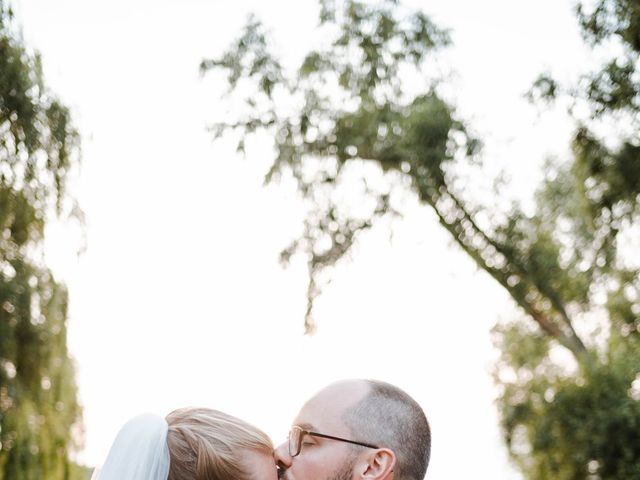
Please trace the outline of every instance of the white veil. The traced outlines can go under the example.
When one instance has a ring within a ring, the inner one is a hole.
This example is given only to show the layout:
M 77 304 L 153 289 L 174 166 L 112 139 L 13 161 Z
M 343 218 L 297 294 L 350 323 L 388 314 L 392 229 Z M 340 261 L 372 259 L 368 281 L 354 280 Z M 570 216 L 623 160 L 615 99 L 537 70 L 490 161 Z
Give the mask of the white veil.
M 169 471 L 169 453 L 166 440 L 167 436 L 168 425 L 165 419 L 159 416 L 150 414 L 144 414 L 133 418 L 124 425 L 116 437 L 102 468 L 96 469 L 91 480 L 167 480 Z

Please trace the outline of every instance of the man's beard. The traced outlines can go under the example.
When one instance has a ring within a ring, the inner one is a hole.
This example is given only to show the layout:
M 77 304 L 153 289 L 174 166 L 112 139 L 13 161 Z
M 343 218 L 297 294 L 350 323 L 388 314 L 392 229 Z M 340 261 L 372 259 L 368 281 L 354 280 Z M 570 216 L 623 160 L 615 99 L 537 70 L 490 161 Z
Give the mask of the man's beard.
M 355 458 L 351 457 L 346 459 L 338 469 L 332 474 L 324 480 L 350 480 L 352 477 L 353 469 L 355 462 Z M 286 469 L 279 467 L 278 474 L 278 478 L 281 480 L 290 480 L 287 474 Z
M 352 456 L 346 460 L 331 477 L 327 478 L 327 480 L 350 480 L 352 477 L 355 460 Z

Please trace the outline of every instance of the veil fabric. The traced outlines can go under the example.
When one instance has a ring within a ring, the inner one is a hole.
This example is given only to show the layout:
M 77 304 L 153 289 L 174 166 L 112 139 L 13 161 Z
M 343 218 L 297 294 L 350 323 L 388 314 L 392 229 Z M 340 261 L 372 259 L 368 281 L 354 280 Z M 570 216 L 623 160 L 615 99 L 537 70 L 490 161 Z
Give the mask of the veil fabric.
M 165 419 L 159 416 L 151 414 L 142 414 L 128 421 L 119 432 L 102 467 L 94 473 L 91 480 L 167 480 L 169 471 L 169 452 L 166 440 L 167 436 L 168 425 Z

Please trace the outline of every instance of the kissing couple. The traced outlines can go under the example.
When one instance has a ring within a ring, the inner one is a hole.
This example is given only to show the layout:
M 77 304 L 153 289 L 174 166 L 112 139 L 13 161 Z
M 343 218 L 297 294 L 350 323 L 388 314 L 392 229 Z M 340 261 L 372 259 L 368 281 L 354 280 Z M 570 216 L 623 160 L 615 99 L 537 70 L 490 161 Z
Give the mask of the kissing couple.
M 414 399 L 398 387 L 382 381 L 357 379 L 333 383 L 321 390 L 304 404 L 293 423 L 287 441 L 275 448 L 267 435 L 249 423 L 222 412 L 206 408 L 184 408 L 173 411 L 165 418 L 148 414 L 137 416 L 126 423 L 118 434 L 102 467 L 93 474 L 95 480 L 423 480 L 430 458 L 431 432 L 424 411 Z

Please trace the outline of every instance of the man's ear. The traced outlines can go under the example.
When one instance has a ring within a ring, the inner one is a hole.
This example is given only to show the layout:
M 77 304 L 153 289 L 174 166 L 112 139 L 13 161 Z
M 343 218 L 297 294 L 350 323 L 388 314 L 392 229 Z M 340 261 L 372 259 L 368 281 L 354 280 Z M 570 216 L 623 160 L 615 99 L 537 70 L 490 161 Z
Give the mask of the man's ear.
M 396 456 L 392 450 L 386 448 L 382 448 L 371 452 L 370 454 L 362 458 L 361 461 L 356 462 L 356 472 L 359 479 L 366 480 L 393 480 L 393 472 L 396 462 Z

